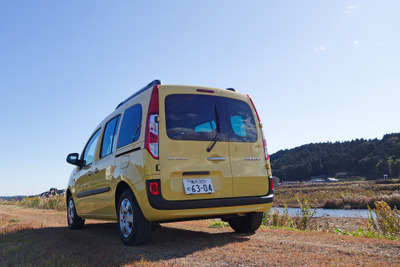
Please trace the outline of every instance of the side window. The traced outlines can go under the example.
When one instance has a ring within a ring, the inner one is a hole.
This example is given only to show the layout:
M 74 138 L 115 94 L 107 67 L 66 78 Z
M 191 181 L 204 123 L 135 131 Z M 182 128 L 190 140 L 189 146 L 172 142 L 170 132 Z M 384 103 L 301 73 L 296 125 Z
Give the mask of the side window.
M 252 110 L 246 102 L 234 99 L 225 99 L 225 103 L 224 103 L 228 118 L 228 127 L 229 141 L 238 142 L 255 142 L 258 138 L 257 134 L 257 130 Z
M 99 138 L 100 130 L 100 129 L 96 131 L 96 132 L 91 138 L 87 144 L 84 151 L 83 156 L 84 166 L 87 166 L 93 163 L 94 158 Z
M 136 141 L 139 140 L 142 123 L 142 107 L 139 103 L 127 109 L 124 114 L 120 130 L 118 141 L 117 148 L 119 148 Z
M 120 116 L 117 116 L 108 122 L 105 127 L 102 143 L 101 149 L 100 158 L 102 158 L 112 153 L 113 151 L 114 146 L 116 138 L 116 133 L 118 128 Z

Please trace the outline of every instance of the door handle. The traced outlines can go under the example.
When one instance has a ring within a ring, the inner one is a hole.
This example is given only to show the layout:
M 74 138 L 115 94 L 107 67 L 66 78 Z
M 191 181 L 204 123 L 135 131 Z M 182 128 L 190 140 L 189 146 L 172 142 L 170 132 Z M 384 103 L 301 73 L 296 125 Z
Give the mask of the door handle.
M 93 173 L 94 172 L 90 171 L 86 174 L 89 176 L 93 174 Z
M 99 171 L 99 169 L 95 169 L 93 173 L 98 173 Z
M 224 161 L 227 159 L 224 157 L 208 157 L 207 159 L 210 161 Z

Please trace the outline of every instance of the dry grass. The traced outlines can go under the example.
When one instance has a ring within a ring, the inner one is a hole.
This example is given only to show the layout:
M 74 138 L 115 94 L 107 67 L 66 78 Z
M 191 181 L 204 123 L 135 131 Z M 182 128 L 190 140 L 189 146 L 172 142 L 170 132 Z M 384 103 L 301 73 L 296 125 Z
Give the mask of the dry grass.
M 2 235 L 14 232 L 20 231 L 26 229 L 31 229 L 32 227 L 31 225 L 27 224 L 22 224 L 18 223 L 21 221 L 18 219 L 14 219 L 9 216 L 5 215 L 0 215 L 0 235 Z
M 289 216 L 288 206 L 284 203 L 284 209 L 282 214 L 280 214 L 279 210 L 275 209 L 269 211 L 269 212 L 265 213 L 262 225 L 267 226 L 279 227 L 290 228 L 301 230 L 311 229 L 310 226 L 310 222 L 316 213 L 316 209 L 317 203 L 313 203 L 315 208 L 312 209 L 309 204 L 308 200 L 301 201 L 298 197 L 297 201 L 300 208 L 300 212 L 294 216 Z
M 331 199 L 327 199 L 324 204 L 322 208 L 332 209 L 336 208 L 345 209 L 366 209 L 369 207 L 375 207 L 375 203 L 380 201 L 384 201 L 386 203 L 391 207 L 400 207 L 400 193 L 393 193 L 390 195 L 379 195 L 370 197 L 354 195 L 349 195 Z
M 317 200 L 320 207 L 329 208 L 333 208 L 348 209 L 352 208 L 357 209 L 367 209 L 367 206 L 374 207 L 374 203 L 377 201 L 386 201 L 392 209 L 395 206 L 400 207 L 400 183 L 388 184 L 378 184 L 372 181 L 359 181 L 355 182 L 347 182 L 331 184 L 317 184 L 301 183 L 297 185 L 290 185 L 280 186 L 275 189 L 274 196 L 274 204 L 277 206 L 283 206 L 284 200 L 288 205 L 290 207 L 298 207 L 297 197 L 303 200 L 308 199 Z
M 400 261 L 399 249 L 400 245 L 398 241 L 375 239 L 356 238 L 340 235 L 306 231 L 291 231 L 267 228 L 259 229 L 254 235 L 234 233 L 229 227 L 221 228 L 207 228 L 209 222 L 203 221 L 163 224 L 161 228 L 154 231 L 148 244 L 138 247 L 128 247 L 123 245 L 118 236 L 118 231 L 115 223 L 95 223 L 89 220 L 82 230 L 69 230 L 66 226 L 65 214 L 47 210 L 30 209 L 17 206 L 0 206 L 0 214 L 8 213 L 13 215 L 4 221 L 9 222 L 11 218 L 20 219 L 17 224 L 24 224 L 30 221 L 34 222 L 33 228 L 9 232 L 0 236 L 0 266 L 301 266 L 356 265 L 372 266 L 399 265 Z
M 395 208 L 391 209 L 387 203 L 383 201 L 375 202 L 375 208 L 372 210 L 369 208 L 370 214 L 366 220 L 364 220 L 364 224 L 369 232 L 373 232 L 383 236 L 386 238 L 400 240 L 400 212 Z M 374 212 L 376 216 L 372 216 L 372 211 Z
M 88 225 L 85 229 L 78 231 L 72 231 L 61 227 L 53 228 L 33 229 L 11 233 L 4 236 L 0 241 L 0 265 L 9 266 L 287 266 L 358 265 L 372 266 L 387 265 L 394 265 L 400 261 L 400 256 L 395 253 L 399 247 L 397 243 L 389 242 L 385 240 L 354 238 L 317 232 L 290 231 L 279 229 L 261 229 L 254 235 L 237 234 L 228 228 L 207 228 L 207 222 L 195 222 L 167 224 L 154 232 L 152 238 L 148 244 L 138 247 L 128 247 L 123 245 L 118 238 L 116 229 L 114 224 L 104 224 Z
M 21 200 L 16 202 L 17 205 L 34 208 L 45 209 L 53 209 L 57 210 L 62 211 L 66 210 L 66 198 L 64 195 L 60 195 L 56 194 L 57 195 L 46 197 L 44 196 L 40 197 L 39 196 L 33 197 L 26 197 Z

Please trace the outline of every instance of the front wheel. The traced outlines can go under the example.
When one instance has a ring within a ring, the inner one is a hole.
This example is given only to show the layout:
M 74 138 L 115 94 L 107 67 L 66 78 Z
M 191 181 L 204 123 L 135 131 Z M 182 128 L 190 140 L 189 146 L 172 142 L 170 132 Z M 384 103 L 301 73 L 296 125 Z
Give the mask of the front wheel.
M 228 222 L 231 227 L 235 232 L 242 233 L 252 233 L 256 231 L 260 226 L 262 222 L 263 217 L 263 213 L 261 212 L 255 212 L 251 213 L 248 213 L 243 216 L 232 218 L 228 220 Z
M 68 198 L 67 211 L 67 215 L 68 227 L 71 229 L 79 229 L 83 228 L 85 221 L 85 220 L 78 216 L 77 212 L 76 211 L 74 201 L 72 196 L 71 194 Z
M 136 246 L 145 243 L 149 239 L 152 227 L 152 225 L 143 215 L 138 204 L 137 203 L 133 193 L 130 189 L 126 189 L 122 194 L 119 199 L 117 212 L 118 216 L 118 225 L 120 236 L 124 244 L 128 245 L 132 245 Z

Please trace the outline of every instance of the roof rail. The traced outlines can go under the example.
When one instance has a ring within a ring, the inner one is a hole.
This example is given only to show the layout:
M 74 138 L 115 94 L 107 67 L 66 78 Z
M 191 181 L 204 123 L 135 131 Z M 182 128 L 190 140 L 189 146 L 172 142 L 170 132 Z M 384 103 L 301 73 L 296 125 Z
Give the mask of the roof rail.
M 162 83 L 161 81 L 156 79 L 157 80 L 154 80 L 147 85 L 142 88 L 133 94 L 125 100 L 120 103 L 116 108 L 117 109 L 121 106 L 126 103 L 133 98 L 143 92 L 150 88 L 154 87 L 156 85 L 161 85 Z

